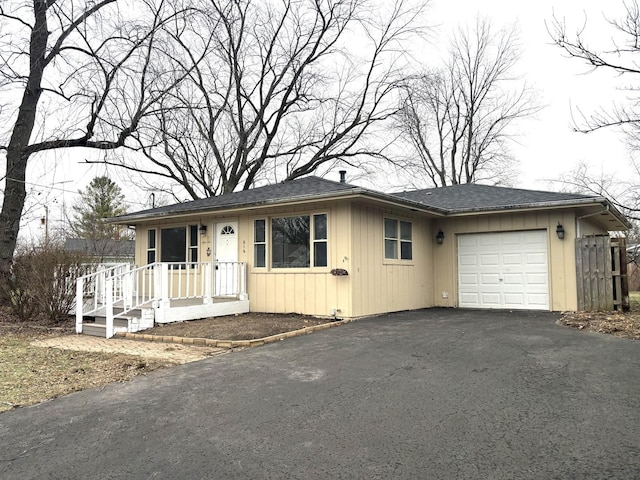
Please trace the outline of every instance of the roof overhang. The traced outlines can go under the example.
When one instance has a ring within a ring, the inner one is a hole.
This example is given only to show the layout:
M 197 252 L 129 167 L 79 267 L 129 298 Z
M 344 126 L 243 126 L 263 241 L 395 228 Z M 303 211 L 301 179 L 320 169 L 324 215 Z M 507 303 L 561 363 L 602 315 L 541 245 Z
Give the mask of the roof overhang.
M 516 205 L 467 209 L 463 211 L 452 212 L 447 215 L 449 217 L 467 216 L 471 214 L 479 215 L 488 214 L 494 214 L 506 212 L 515 212 L 536 211 L 558 209 L 573 209 L 578 212 L 577 219 L 584 219 L 588 218 L 592 221 L 608 231 L 625 231 L 631 229 L 632 225 L 624 216 L 610 201 L 603 197 L 592 197 L 588 198 L 556 201 Z
M 184 204 L 185 208 L 170 211 L 152 210 L 106 219 L 106 223 L 133 225 L 141 223 L 199 217 L 210 214 L 235 214 L 248 211 L 260 211 L 268 208 L 295 205 L 302 205 L 330 201 L 353 200 L 357 199 L 376 203 L 382 207 L 406 209 L 439 218 L 495 214 L 507 212 L 526 212 L 556 209 L 573 209 L 577 211 L 577 218 L 586 218 L 609 231 L 626 231 L 632 227 L 628 220 L 605 197 L 589 197 L 574 199 L 503 206 L 468 208 L 456 211 L 448 211 L 442 208 L 432 207 L 416 201 L 408 200 L 392 194 L 387 194 L 359 187 L 319 194 L 300 195 L 267 200 L 216 206 L 204 205 L 195 208 L 188 203 Z
M 241 203 L 233 205 L 211 206 L 206 206 L 168 212 L 158 211 L 159 212 L 147 211 L 105 219 L 106 223 L 121 224 L 133 224 L 158 220 L 165 220 L 182 218 L 222 212 L 234 214 L 239 212 L 259 210 L 276 206 L 283 206 L 315 203 L 325 201 L 334 201 L 360 199 L 371 200 L 389 207 L 408 209 L 440 217 L 445 216 L 446 212 L 434 207 L 429 207 L 418 202 L 403 199 L 396 196 L 382 193 L 362 188 L 355 188 L 347 190 L 322 194 L 304 195 L 281 199 L 267 200 L 259 202 Z

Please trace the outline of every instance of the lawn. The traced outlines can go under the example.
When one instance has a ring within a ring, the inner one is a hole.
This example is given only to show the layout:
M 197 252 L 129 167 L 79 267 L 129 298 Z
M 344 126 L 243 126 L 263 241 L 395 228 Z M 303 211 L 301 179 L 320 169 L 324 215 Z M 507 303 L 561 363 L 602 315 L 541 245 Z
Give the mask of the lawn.
M 53 335 L 60 335 L 59 331 L 53 332 L 49 330 L 22 327 L 18 328 L 3 326 L 0 331 L 0 412 L 23 406 L 30 405 L 87 388 L 98 387 L 114 382 L 127 381 L 134 377 L 173 364 L 169 362 L 143 359 L 136 356 L 72 351 L 31 346 L 32 341 Z

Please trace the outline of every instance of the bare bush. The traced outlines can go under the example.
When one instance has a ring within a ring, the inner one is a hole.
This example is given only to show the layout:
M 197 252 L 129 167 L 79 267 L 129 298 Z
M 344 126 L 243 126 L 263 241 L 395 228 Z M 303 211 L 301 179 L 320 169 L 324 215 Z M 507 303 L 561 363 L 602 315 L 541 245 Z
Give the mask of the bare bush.
M 28 320 L 39 314 L 43 314 L 51 321 L 58 322 L 67 318 L 75 303 L 75 287 L 77 278 L 85 273 L 86 257 L 75 253 L 65 251 L 60 245 L 48 245 L 32 247 L 18 254 L 14 259 L 12 272 L 3 288 L 5 300 L 12 309 L 15 315 L 24 321 Z

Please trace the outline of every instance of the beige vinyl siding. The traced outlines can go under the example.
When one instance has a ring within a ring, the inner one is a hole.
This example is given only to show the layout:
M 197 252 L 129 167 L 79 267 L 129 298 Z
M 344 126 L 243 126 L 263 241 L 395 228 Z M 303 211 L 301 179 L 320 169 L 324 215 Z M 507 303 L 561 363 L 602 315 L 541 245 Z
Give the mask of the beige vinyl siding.
M 350 205 L 346 202 L 326 202 L 297 207 L 277 208 L 265 210 L 255 214 L 242 216 L 239 228 L 240 244 L 246 243 L 245 253 L 240 249 L 240 261 L 248 262 L 248 277 L 247 285 L 251 311 L 277 313 L 297 313 L 320 316 L 331 316 L 334 308 L 338 317 L 351 317 L 351 276 L 335 277 L 329 271 L 334 268 L 343 268 L 351 273 L 350 262 Z M 271 243 L 268 228 L 267 239 L 267 268 L 253 268 L 253 222 L 257 219 L 266 219 L 268 224 L 271 217 L 298 215 L 311 215 L 326 212 L 328 225 L 328 267 L 292 268 L 270 268 L 270 253 Z
M 432 225 L 432 239 L 440 228 L 445 234 L 444 244 L 438 245 L 432 240 L 433 247 L 434 277 L 434 306 L 455 307 L 458 301 L 457 270 L 457 246 L 456 235 L 467 233 L 479 233 L 509 231 L 546 229 L 548 237 L 550 303 L 552 311 L 573 310 L 577 309 L 574 242 L 575 236 L 575 216 L 572 211 L 549 211 L 521 212 L 507 214 L 481 215 L 449 218 L 445 220 L 433 220 Z M 560 240 L 555 233 L 559 221 L 565 228 L 565 240 Z M 443 293 L 449 297 L 444 298 Z
M 352 256 L 353 316 L 357 317 L 388 312 L 422 308 L 431 306 L 433 302 L 431 243 L 429 239 L 430 231 L 430 220 L 409 216 L 406 212 L 385 210 L 373 206 L 357 203 L 352 208 L 353 251 Z M 412 222 L 412 260 L 384 260 L 384 240 L 383 231 L 385 217 Z

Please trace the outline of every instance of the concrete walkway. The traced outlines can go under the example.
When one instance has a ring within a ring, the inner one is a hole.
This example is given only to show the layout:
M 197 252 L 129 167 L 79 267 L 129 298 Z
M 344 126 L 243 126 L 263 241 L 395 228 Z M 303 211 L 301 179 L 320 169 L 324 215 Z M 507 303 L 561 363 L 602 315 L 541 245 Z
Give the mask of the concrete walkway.
M 84 335 L 74 334 L 40 340 L 33 342 L 33 346 L 56 348 L 67 350 L 114 353 L 118 353 L 165 360 L 179 364 L 189 363 L 230 351 L 229 349 L 207 346 L 190 346 L 177 344 L 155 343 L 144 341 L 137 341 L 126 339 L 109 339 Z

